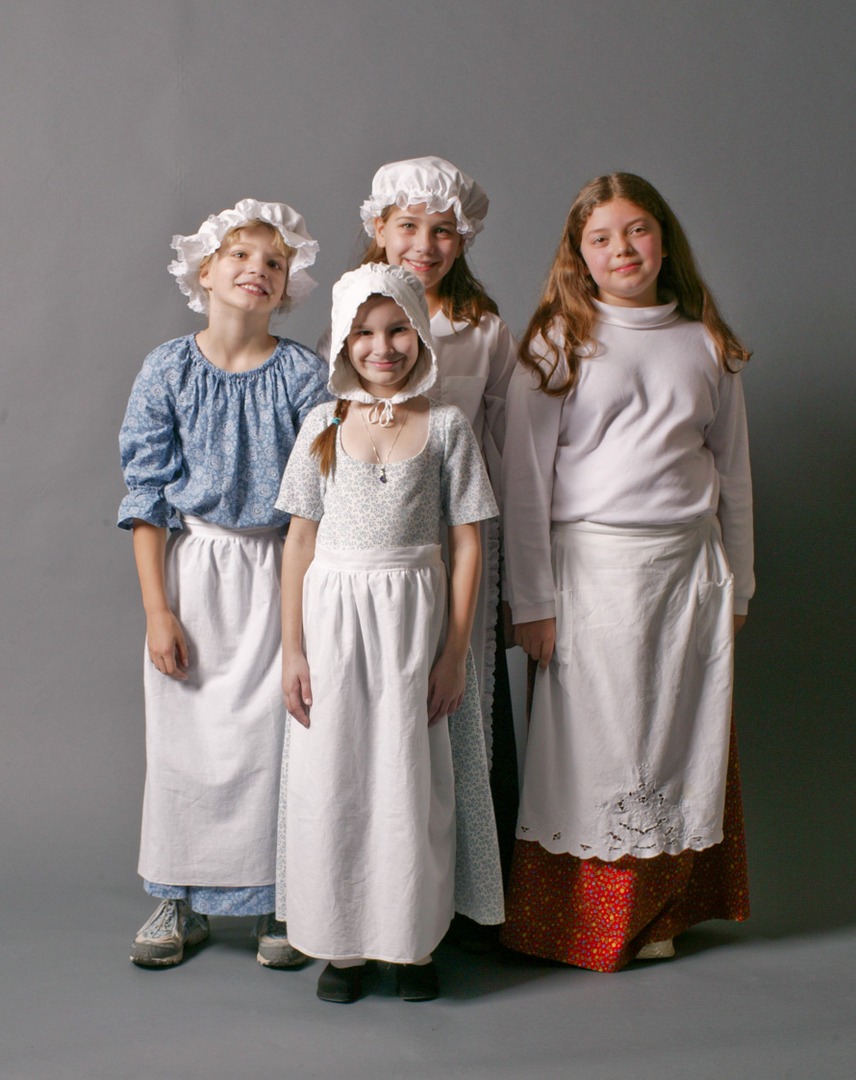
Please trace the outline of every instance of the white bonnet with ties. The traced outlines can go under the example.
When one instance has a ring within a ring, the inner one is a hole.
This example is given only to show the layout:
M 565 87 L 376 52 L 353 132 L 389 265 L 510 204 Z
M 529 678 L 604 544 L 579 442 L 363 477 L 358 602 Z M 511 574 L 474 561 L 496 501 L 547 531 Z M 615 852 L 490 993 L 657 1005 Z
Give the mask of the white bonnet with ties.
M 425 204 L 428 213 L 438 213 L 453 208 L 457 222 L 457 230 L 464 238 L 465 244 L 469 244 L 482 229 L 489 205 L 488 197 L 479 184 L 445 159 L 430 156 L 390 163 L 381 167 L 374 176 L 371 195 L 361 206 L 360 214 L 366 231 L 370 236 L 374 236 L 374 222 L 388 206 L 404 207 Z
M 344 354 L 345 344 L 360 306 L 372 295 L 388 296 L 403 310 L 424 346 L 404 388 L 388 400 L 391 414 L 393 405 L 424 393 L 436 381 L 437 363 L 430 328 L 430 320 L 423 287 L 417 277 L 403 267 L 378 263 L 368 263 L 343 275 L 333 287 L 329 390 L 335 397 L 374 405 L 379 399 L 363 389 L 356 372 Z
M 318 285 L 306 272 L 306 268 L 314 263 L 318 252 L 318 244 L 308 233 L 303 217 L 286 204 L 243 199 L 233 208 L 211 216 L 201 225 L 197 233 L 189 235 L 174 235 L 171 244 L 178 256 L 169 266 L 169 272 L 175 277 L 182 292 L 189 298 L 188 305 L 194 311 L 204 313 L 208 311 L 208 294 L 199 282 L 200 268 L 203 260 L 218 250 L 226 234 L 231 230 L 258 221 L 269 224 L 279 232 L 291 252 L 288 258 L 288 271 L 285 299 L 279 311 L 289 310 L 307 296 Z

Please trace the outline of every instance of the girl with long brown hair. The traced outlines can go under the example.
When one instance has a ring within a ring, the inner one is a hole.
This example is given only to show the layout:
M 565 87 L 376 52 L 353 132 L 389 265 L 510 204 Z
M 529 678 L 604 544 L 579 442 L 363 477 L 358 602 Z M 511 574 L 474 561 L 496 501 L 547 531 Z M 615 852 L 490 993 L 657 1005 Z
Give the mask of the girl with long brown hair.
M 751 487 L 744 403 L 739 370 L 751 355 L 725 323 L 699 273 L 680 223 L 652 184 L 630 173 L 612 173 L 586 184 L 574 202 L 538 308 L 521 343 L 521 363 L 510 388 L 504 470 L 506 561 L 516 640 L 537 665 L 504 943 L 514 949 L 600 971 L 616 971 L 631 960 L 671 956 L 674 936 L 706 918 L 744 919 L 749 911 L 737 758 L 731 719 L 734 634 L 743 624 L 754 588 Z
M 516 360 L 516 345 L 495 304 L 468 264 L 468 251 L 483 227 L 490 201 L 480 184 L 449 161 L 432 156 L 387 163 L 375 173 L 370 196 L 361 206 L 361 216 L 369 241 L 361 262 L 401 265 L 416 275 L 425 290 L 437 360 L 437 380 L 427 395 L 432 399 L 460 407 L 474 429 L 495 493 L 499 493 L 505 428 L 505 398 Z M 498 619 L 500 544 L 498 521 L 482 523 L 483 568 L 472 637 L 489 760 L 492 766 L 491 779 L 505 873 L 510 866 L 518 792 L 518 775 L 502 620 Z M 454 930 L 462 945 L 479 943 L 477 930 L 458 919 Z

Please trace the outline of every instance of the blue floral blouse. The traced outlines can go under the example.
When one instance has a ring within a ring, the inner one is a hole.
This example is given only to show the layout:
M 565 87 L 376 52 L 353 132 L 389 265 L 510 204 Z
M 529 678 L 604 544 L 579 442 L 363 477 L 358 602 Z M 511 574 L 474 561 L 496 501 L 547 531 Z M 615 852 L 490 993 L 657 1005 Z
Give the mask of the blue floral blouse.
M 184 513 L 227 527 L 248 528 L 285 525 L 290 515 L 274 507 L 282 474 L 302 420 L 315 405 L 327 399 L 328 366 L 311 350 L 289 339 L 280 338 L 272 355 L 260 366 L 247 372 L 229 373 L 213 365 L 201 353 L 192 334 L 165 343 L 149 354 L 134 384 L 119 437 L 122 466 L 128 491 L 119 508 L 118 525 L 129 530 L 135 519 L 178 530 Z

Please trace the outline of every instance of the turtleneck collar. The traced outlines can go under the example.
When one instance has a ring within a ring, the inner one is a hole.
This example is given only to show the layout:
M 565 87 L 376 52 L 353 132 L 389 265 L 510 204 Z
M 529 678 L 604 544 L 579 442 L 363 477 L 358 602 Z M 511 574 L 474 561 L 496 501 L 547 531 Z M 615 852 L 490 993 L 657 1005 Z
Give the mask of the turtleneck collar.
M 677 301 L 673 299 L 670 303 L 649 307 L 626 307 L 606 304 L 594 298 L 593 302 L 602 322 L 629 329 L 654 329 L 664 327 L 675 323 L 681 317 L 677 311 Z

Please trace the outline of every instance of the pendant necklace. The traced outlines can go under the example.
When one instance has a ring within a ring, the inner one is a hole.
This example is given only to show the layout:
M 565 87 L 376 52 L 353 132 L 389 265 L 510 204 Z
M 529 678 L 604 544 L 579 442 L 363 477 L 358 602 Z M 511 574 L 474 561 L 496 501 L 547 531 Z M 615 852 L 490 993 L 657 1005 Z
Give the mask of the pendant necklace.
M 376 446 L 372 438 L 368 421 L 366 417 L 366 411 L 361 409 L 360 411 L 367 434 L 374 453 L 377 464 L 380 468 L 378 476 L 379 483 L 387 484 L 386 466 L 389 462 L 390 456 L 407 421 L 409 414 L 409 410 L 405 411 L 404 419 L 386 455 L 385 461 L 381 459 Z

